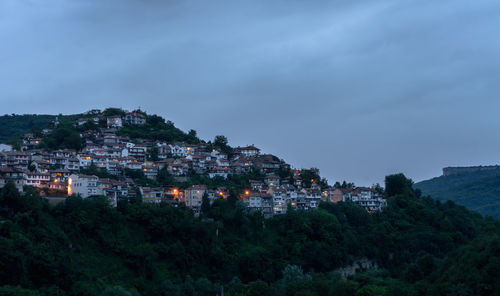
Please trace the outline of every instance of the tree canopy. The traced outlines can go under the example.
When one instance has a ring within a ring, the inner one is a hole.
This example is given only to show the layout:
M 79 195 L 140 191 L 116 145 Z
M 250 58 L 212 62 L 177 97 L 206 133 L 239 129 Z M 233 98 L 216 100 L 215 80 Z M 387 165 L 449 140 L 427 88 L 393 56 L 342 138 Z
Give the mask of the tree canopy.
M 179 206 L 142 204 L 139 200 L 112 208 L 104 197 L 90 198 L 69 197 L 65 202 L 52 206 L 33 191 L 20 194 L 11 182 L 0 191 L 0 295 L 213 295 L 223 290 L 226 295 L 494 295 L 498 291 L 500 260 L 499 246 L 500 226 L 498 221 L 485 218 L 451 202 L 442 203 L 420 195 L 413 190 L 400 192 L 390 199 L 384 212 L 372 215 L 351 203 L 321 203 L 319 209 L 311 211 L 296 211 L 291 209 L 285 214 L 266 219 L 258 212 L 248 214 L 238 198 L 218 199 L 210 206 L 205 200 L 202 218 L 196 218 L 189 209 Z M 342 278 L 340 268 L 352 265 L 360 260 L 367 260 L 376 267 Z M 398 176 L 396 184 L 410 184 Z

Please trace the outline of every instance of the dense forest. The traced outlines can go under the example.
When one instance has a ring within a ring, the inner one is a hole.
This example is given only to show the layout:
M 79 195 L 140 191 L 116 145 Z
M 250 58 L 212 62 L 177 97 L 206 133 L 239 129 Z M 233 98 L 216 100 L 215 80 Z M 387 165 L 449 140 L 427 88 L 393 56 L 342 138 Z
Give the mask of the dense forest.
M 96 130 L 107 127 L 106 116 L 123 115 L 127 112 L 118 108 L 107 108 L 98 115 L 102 117 L 98 124 L 90 121 L 80 126 L 75 126 L 75 121 L 79 118 L 87 116 L 83 114 L 67 115 L 38 115 L 34 114 L 16 115 L 16 114 L 0 116 L 0 143 L 5 143 L 16 144 L 24 134 L 31 133 L 36 137 L 43 138 L 39 148 L 50 149 L 73 149 L 78 150 L 82 148 L 82 142 L 79 133 L 88 130 Z M 190 130 L 185 132 L 176 127 L 173 122 L 167 121 L 159 115 L 149 115 L 139 110 L 133 110 L 144 114 L 147 118 L 146 124 L 141 126 L 135 125 L 127 125 L 118 132 L 118 135 L 130 137 L 133 141 L 139 139 L 137 138 L 173 142 L 185 142 L 191 144 L 198 144 L 200 141 L 195 130 Z M 47 135 L 42 135 L 42 129 L 46 127 L 52 129 L 51 133 Z M 57 118 L 58 123 L 57 127 L 53 125 Z
M 237 198 L 219 199 L 211 205 L 204 204 L 201 217 L 194 217 L 189 208 L 143 204 L 139 198 L 119 204 L 118 208 L 111 208 L 105 198 L 88 198 L 70 197 L 64 202 L 53 206 L 30 190 L 20 195 L 12 184 L 7 184 L 0 193 L 0 295 L 217 295 L 223 291 L 225 295 L 500 295 L 500 223 L 496 220 L 486 218 L 450 201 L 444 203 L 421 195 L 403 175 L 386 176 L 387 208 L 381 213 L 371 215 L 352 203 L 322 203 L 319 209 L 311 211 L 290 211 L 266 220 L 258 213 L 248 214 Z M 372 266 L 349 276 L 343 275 L 340 269 L 361 260 L 370 262 Z
M 465 206 L 484 215 L 500 218 L 500 170 L 493 170 L 489 171 L 479 171 L 446 176 L 442 176 L 414 184 L 416 188 L 420 189 L 424 194 L 431 195 L 432 197 L 442 201 L 451 200 L 457 203 Z
M 63 123 L 72 122 L 82 115 L 42 115 L 30 114 L 18 115 L 14 114 L 10 115 L 6 115 L 0 116 L 0 126 L 2 127 L 0 130 L 0 143 L 4 143 L 11 142 L 19 138 L 24 134 L 33 132 L 40 133 L 43 127 L 51 126 L 56 118 Z

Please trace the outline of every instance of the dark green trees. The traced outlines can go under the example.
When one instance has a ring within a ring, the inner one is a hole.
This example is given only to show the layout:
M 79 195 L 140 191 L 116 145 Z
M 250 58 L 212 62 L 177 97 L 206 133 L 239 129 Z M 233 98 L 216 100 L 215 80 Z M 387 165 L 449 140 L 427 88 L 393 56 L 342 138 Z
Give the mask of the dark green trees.
M 386 195 L 387 197 L 391 197 L 402 194 L 411 194 L 413 191 L 412 187 L 413 183 L 414 182 L 410 179 L 406 178 L 407 177 L 403 174 L 393 174 L 395 175 L 390 175 L 385 177 L 385 189 Z
M 228 140 L 225 136 L 221 135 L 217 135 L 214 139 L 213 146 L 215 147 L 219 150 L 226 154 L 227 154 L 230 158 L 233 153 L 233 149 L 228 145 Z
M 223 289 L 226 295 L 494 295 L 498 290 L 500 263 L 500 227 L 498 221 L 485 219 L 453 203 L 441 203 L 408 190 L 409 180 L 397 177 L 395 183 L 389 175 L 388 180 L 396 197 L 389 199 L 387 208 L 380 214 L 370 214 L 351 203 L 322 203 L 319 209 L 311 211 L 296 211 L 291 209 L 285 214 L 265 220 L 260 212 L 248 213 L 238 199 L 218 199 L 210 206 L 205 195 L 201 213 L 210 219 L 196 218 L 190 210 L 182 206 L 144 204 L 139 200 L 121 205 L 119 209 L 112 209 L 105 198 L 88 198 L 70 197 L 63 203 L 52 206 L 31 191 L 20 194 L 10 182 L 0 191 L 0 295 L 128 295 L 189 295 L 214 295 Z M 376 265 L 377 269 L 362 270 L 348 279 L 342 279 L 337 270 L 361 260 Z
M 52 150 L 59 149 L 72 149 L 77 150 L 81 149 L 82 145 L 82 140 L 79 133 L 69 125 L 61 126 L 57 128 L 49 135 L 42 140 L 41 147 Z

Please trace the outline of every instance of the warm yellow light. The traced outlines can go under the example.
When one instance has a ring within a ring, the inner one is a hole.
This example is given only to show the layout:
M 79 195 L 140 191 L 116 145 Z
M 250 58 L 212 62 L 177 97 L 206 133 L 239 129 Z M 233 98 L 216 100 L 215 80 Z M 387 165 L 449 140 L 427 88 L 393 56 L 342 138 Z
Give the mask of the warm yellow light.
M 249 195 L 250 194 L 249 190 L 246 190 L 245 193 L 245 195 Z
M 178 190 L 177 189 L 173 189 L 173 194 L 176 195 L 178 194 Z
M 58 181 L 58 179 L 54 179 L 54 182 L 57 183 Z
M 223 196 L 223 192 L 219 192 L 219 195 L 222 196 Z

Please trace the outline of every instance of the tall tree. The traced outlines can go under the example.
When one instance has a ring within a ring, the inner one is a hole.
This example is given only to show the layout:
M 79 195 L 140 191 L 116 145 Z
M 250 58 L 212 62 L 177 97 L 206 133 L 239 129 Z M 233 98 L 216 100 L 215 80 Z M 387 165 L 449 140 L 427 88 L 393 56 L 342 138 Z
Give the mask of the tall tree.
M 201 210 L 202 215 L 208 215 L 209 212 L 211 207 L 210 208 L 210 203 L 207 192 L 206 191 L 203 195 L 202 199 Z
M 385 188 L 386 196 L 388 197 L 392 197 L 396 195 L 404 194 L 408 194 L 413 192 L 412 185 L 413 187 L 413 182 L 412 180 L 407 178 L 404 174 L 400 173 L 401 174 L 395 174 L 386 176 L 385 179 Z

